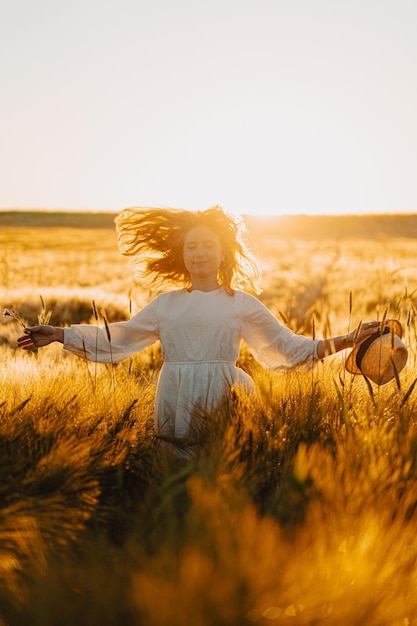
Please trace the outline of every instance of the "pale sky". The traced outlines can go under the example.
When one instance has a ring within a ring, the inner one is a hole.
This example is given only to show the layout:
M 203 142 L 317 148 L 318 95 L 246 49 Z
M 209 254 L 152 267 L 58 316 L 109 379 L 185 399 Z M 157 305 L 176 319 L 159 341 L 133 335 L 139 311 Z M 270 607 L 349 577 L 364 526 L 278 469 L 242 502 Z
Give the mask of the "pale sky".
M 117 210 L 134 205 L 157 205 L 201 209 L 219 203 L 228 211 L 251 214 L 417 212 L 417 0 L 69 0 L 0 0 L 0 208 L 21 208 Z

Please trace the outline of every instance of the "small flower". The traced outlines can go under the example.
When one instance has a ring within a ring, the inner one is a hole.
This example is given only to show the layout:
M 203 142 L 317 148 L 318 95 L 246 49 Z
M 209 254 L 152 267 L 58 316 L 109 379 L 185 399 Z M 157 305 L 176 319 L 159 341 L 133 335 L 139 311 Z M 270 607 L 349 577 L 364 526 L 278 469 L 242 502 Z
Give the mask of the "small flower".
M 5 308 L 3 311 L 3 317 L 11 317 L 18 321 L 20 325 L 24 328 L 26 328 L 26 325 L 24 319 L 14 310 L 10 311 L 9 309 Z

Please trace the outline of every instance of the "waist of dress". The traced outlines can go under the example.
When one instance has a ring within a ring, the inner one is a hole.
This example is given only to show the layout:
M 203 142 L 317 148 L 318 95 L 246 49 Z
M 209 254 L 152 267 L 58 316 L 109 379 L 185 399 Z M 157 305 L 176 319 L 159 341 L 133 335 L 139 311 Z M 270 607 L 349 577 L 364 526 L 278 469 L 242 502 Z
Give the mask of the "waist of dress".
M 169 365 L 200 365 L 219 364 L 236 365 L 236 361 L 230 360 L 214 359 L 216 360 L 206 360 L 202 361 L 190 360 L 178 361 L 168 360 L 164 360 L 164 364 Z

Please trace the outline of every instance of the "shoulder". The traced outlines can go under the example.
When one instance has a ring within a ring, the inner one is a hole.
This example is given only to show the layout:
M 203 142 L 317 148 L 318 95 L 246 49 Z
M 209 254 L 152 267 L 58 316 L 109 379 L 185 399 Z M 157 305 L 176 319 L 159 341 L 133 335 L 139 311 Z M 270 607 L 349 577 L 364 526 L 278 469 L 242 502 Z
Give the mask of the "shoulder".
M 174 300 L 180 297 L 181 291 L 180 290 L 176 291 L 168 292 L 163 292 L 158 294 L 147 303 L 142 309 L 142 311 L 155 312 L 159 311 L 161 308 L 172 305 Z
M 232 298 L 233 302 L 233 307 L 237 314 L 244 320 L 256 320 L 260 322 L 266 318 L 272 317 L 272 315 L 265 305 L 255 296 L 246 292 L 236 289 Z
M 184 298 L 187 291 L 184 289 L 180 289 L 171 291 L 165 292 L 163 292 L 157 295 L 155 299 L 161 302 L 170 301 L 177 299 Z
M 246 292 L 239 290 L 235 290 L 233 296 L 236 302 L 239 306 L 251 308 L 264 308 L 264 306 L 258 298 Z
M 157 295 L 153 301 L 158 309 L 162 309 L 169 308 L 173 306 L 180 301 L 186 298 L 187 290 L 183 289 L 166 292 L 163 292 Z

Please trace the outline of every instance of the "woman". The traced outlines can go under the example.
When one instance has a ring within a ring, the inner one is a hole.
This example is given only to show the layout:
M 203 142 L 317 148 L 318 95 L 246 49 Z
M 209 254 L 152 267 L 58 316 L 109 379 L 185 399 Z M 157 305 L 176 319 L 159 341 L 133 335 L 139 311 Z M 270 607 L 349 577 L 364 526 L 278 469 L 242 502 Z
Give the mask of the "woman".
M 160 339 L 162 348 L 163 363 L 158 382 L 155 405 L 155 433 L 179 441 L 186 441 L 199 412 L 212 412 L 234 384 L 253 390 L 253 381 L 244 371 L 236 367 L 241 339 L 245 342 L 253 355 L 264 367 L 280 371 L 289 371 L 352 346 L 355 340 L 361 341 L 379 329 L 380 322 L 370 322 L 346 335 L 318 341 L 294 333 L 280 323 L 258 299 L 239 288 L 245 285 L 253 288 L 257 273 L 256 265 L 242 242 L 239 224 L 216 205 L 204 211 L 191 212 L 186 210 L 137 208 L 126 209 L 115 219 L 121 253 L 133 257 L 141 267 L 141 275 L 155 286 L 170 282 L 181 287 L 158 296 L 128 321 L 110 324 L 102 329 L 86 324 L 62 328 L 44 325 L 27 328 L 17 344 L 25 350 L 41 347 L 55 341 L 62 343 L 65 349 L 81 357 L 104 363 L 121 361 Z

